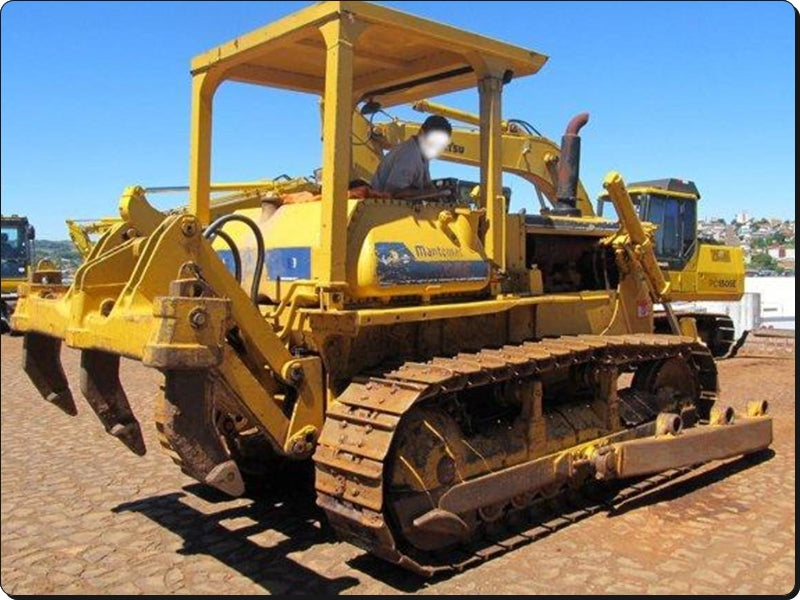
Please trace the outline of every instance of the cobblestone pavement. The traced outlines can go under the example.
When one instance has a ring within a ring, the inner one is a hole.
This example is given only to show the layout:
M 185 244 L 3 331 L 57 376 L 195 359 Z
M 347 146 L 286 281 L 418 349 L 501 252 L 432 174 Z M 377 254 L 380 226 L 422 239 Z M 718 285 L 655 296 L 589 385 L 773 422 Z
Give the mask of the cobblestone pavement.
M 142 423 L 150 453 L 139 459 L 106 434 L 83 400 L 77 397 L 80 414 L 72 419 L 42 401 L 20 369 L 21 339 L 2 336 L 2 463 L 0 583 L 7 594 L 54 593 L 388 593 L 396 591 L 426 593 L 757 593 L 786 594 L 795 586 L 795 494 L 794 365 L 791 361 L 735 359 L 720 364 L 724 400 L 737 407 L 756 397 L 769 399 L 775 419 L 774 454 L 713 465 L 617 507 L 614 512 L 598 514 L 469 571 L 429 583 L 364 555 L 361 551 L 335 540 L 316 509 L 309 488 L 309 472 L 275 474 L 276 488 L 255 498 L 230 500 L 216 496 L 182 475 L 158 449 L 149 401 L 157 387 L 159 374 L 124 360 L 121 380 Z M 63 363 L 77 393 L 78 354 L 66 349 Z

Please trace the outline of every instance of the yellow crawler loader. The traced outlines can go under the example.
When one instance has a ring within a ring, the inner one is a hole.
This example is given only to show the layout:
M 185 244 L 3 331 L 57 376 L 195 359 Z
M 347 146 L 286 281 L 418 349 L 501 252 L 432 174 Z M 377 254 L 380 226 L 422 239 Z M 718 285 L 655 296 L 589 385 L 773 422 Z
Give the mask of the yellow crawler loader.
M 653 250 L 653 228 L 640 220 L 620 175 L 612 172 L 604 182 L 620 224 L 583 213 L 578 176 L 582 115 L 569 125 L 560 148 L 552 147 L 557 169 L 541 176 L 556 205 L 544 215 L 510 214 L 502 179 L 502 91 L 516 79 L 536 74 L 547 60 L 542 54 L 366 2 L 318 3 L 193 58 L 189 207 L 168 215 L 151 207 L 142 188 L 127 188 L 120 202 L 120 222 L 101 236 L 68 288 L 33 280 L 23 286 L 13 325 L 24 334 L 24 368 L 44 398 L 71 415 L 77 409 L 59 358 L 62 343 L 81 351 L 81 392 L 108 432 L 138 454 L 146 452 L 143 438 L 118 377 L 121 355 L 163 372 L 164 384 L 156 402 L 156 425 L 163 447 L 186 473 L 229 494 L 244 494 L 248 464 L 280 458 L 315 462 L 317 501 L 340 536 L 391 562 L 426 575 L 488 557 L 483 542 L 499 524 L 523 522 L 546 500 L 602 482 L 639 478 L 758 451 L 772 443 L 772 422 L 764 402 L 755 401 L 739 412 L 720 404 L 715 362 L 690 319 L 671 319 L 671 334 L 654 333 L 653 306 L 670 292 Z M 225 80 L 316 94 L 324 101 L 321 182 L 299 193 L 266 195 L 257 205 L 232 202 L 221 208 L 211 202 L 211 136 L 214 93 Z M 480 109 L 480 182 L 439 180 L 436 189 L 415 198 L 396 198 L 356 185 L 351 150 L 354 112 L 366 105 L 391 107 L 428 97 L 477 87 Z

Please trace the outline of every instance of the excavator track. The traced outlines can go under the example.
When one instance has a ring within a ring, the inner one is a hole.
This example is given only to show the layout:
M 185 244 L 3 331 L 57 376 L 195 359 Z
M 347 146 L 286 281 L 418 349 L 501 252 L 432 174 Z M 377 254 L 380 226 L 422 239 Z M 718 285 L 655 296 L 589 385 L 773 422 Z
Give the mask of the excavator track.
M 650 365 L 677 358 L 695 366 L 699 384 L 695 401 L 698 411 L 708 411 L 716 398 L 715 364 L 706 347 L 691 338 L 652 333 L 614 336 L 579 335 L 550 338 L 418 363 L 411 362 L 354 380 L 329 407 L 315 455 L 318 503 L 325 511 L 329 521 L 341 537 L 383 559 L 426 576 L 449 570 L 460 570 L 545 535 L 565 525 L 603 509 L 610 497 L 605 492 L 599 502 L 573 488 L 565 497 L 560 489 L 519 506 L 509 498 L 498 504 L 497 498 L 489 498 L 476 512 L 489 522 L 476 529 L 476 535 L 445 549 L 423 550 L 404 539 L 389 493 L 394 445 L 403 420 L 414 407 L 433 406 L 458 391 L 487 389 L 519 380 L 540 380 L 558 369 L 579 365 L 617 369 L 619 373 L 641 364 Z M 636 393 L 618 395 L 620 421 L 627 427 L 614 435 L 633 437 L 652 434 L 658 409 L 648 407 Z M 629 497 L 684 473 L 685 469 L 661 474 L 639 481 L 627 490 L 617 487 L 617 496 Z M 501 468 L 484 474 L 501 474 L 512 469 Z M 506 514 L 505 519 L 490 518 L 494 514 Z

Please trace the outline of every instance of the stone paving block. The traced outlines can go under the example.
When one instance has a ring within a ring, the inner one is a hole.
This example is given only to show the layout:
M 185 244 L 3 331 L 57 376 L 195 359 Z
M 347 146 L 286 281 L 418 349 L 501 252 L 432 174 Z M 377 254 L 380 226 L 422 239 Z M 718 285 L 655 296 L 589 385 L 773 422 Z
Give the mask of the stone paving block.
M 361 550 L 336 541 L 310 496 L 297 488 L 253 498 L 215 499 L 205 494 L 160 451 L 152 422 L 152 397 L 159 384 L 159 373 L 123 359 L 121 376 L 134 411 L 140 418 L 148 452 L 143 458 L 133 456 L 105 433 L 87 406 L 78 399 L 79 414 L 72 419 L 42 401 L 20 368 L 21 338 L 2 337 L 1 413 L 0 582 L 8 594 L 261 594 L 265 593 L 358 594 L 415 593 L 428 594 L 669 594 L 788 593 L 795 581 L 795 494 L 794 365 L 788 361 L 735 359 L 718 363 L 725 402 L 739 408 L 756 395 L 769 401 L 775 421 L 774 455 L 762 461 L 710 465 L 627 501 L 612 512 L 604 510 L 459 574 L 427 582 L 364 555 Z M 79 354 L 66 348 L 62 353 L 66 373 L 77 396 Z

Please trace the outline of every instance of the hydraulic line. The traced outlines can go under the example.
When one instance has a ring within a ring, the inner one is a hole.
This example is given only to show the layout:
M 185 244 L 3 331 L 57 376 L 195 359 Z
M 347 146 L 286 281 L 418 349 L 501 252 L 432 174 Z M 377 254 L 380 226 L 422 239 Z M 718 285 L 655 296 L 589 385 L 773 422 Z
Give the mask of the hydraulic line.
M 264 241 L 262 233 L 255 222 L 249 218 L 239 214 L 228 214 L 220 217 L 208 226 L 202 235 L 208 240 L 219 234 L 222 227 L 229 222 L 234 221 L 242 222 L 250 228 L 256 240 L 257 249 L 256 262 L 251 285 L 250 297 L 253 302 L 257 304 L 259 288 L 263 272 L 264 260 Z M 234 254 L 238 254 L 238 247 L 237 250 Z
M 216 237 L 223 239 L 229 247 L 231 251 L 234 263 L 234 274 L 237 282 L 241 284 L 242 278 L 241 256 L 233 238 L 222 230 L 217 230 L 213 236 L 206 238 L 212 241 Z

